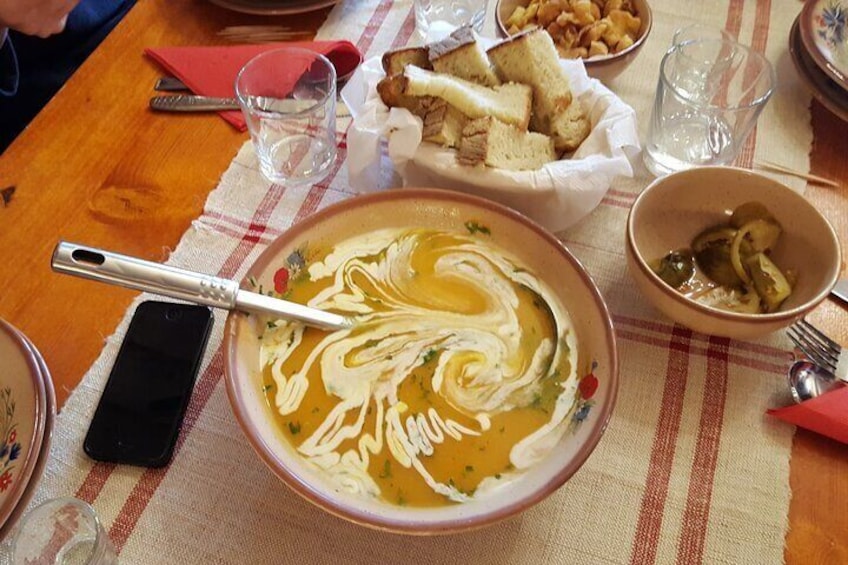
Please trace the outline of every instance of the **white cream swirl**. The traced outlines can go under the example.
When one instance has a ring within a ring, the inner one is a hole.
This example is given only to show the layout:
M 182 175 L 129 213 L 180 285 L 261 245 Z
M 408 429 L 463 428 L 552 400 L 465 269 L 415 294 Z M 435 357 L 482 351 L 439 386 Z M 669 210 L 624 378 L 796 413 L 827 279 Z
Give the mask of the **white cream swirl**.
M 567 367 L 569 374 L 560 378 L 560 389 L 550 421 L 511 448 L 510 461 L 517 470 L 526 469 L 545 455 L 560 438 L 573 405 L 576 386 L 576 344 L 567 313 L 548 287 L 513 259 L 487 242 L 484 236 L 448 234 L 432 230 L 385 229 L 347 240 L 307 269 L 311 281 L 323 281 L 328 285 L 309 301 L 309 306 L 357 316 L 356 328 L 329 333 L 310 351 L 303 365 L 291 375 L 283 372 L 286 359 L 303 343 L 304 327 L 280 321 L 263 338 L 260 364 L 270 366 L 276 388 L 275 405 L 282 415 L 296 412 L 311 384 L 307 376 L 317 363 L 324 390 L 338 401 L 316 430 L 296 448 L 304 457 L 331 475 L 346 490 L 376 496 L 381 491 L 367 471 L 370 455 L 382 452 L 384 446 L 401 466 L 414 468 L 434 491 L 461 502 L 470 496 L 434 479 L 424 465 L 447 436 L 457 440 L 486 432 L 494 415 L 531 404 L 553 367 Z M 419 365 L 436 359 L 430 388 L 454 409 L 477 422 L 475 426 L 462 425 L 433 408 L 414 414 L 398 395 L 401 385 Z M 518 312 L 520 288 L 530 289 L 550 310 L 558 334 L 540 339 L 531 354 L 525 352 L 527 340 Z M 369 406 L 376 406 L 373 429 L 364 429 Z M 356 439 L 356 448 L 341 452 L 343 443 Z

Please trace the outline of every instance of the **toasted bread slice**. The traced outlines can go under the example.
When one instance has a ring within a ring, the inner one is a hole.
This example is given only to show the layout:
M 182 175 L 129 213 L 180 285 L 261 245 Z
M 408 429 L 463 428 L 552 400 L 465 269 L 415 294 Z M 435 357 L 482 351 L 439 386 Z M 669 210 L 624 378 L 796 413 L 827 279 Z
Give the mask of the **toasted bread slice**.
M 580 145 L 589 135 L 591 131 L 591 124 L 589 119 L 582 107 L 579 100 L 574 99 L 566 110 L 557 113 L 550 122 L 549 132 L 554 141 L 556 150 L 560 152 L 571 152 L 577 149 Z
M 433 69 L 437 72 L 451 75 L 486 86 L 495 86 L 501 84 L 501 81 L 495 73 L 484 48 L 477 40 L 476 36 L 470 26 L 464 26 L 457 29 L 446 38 L 441 41 L 428 45 L 429 57 Z
M 388 51 L 384 53 L 381 59 L 382 66 L 387 76 L 402 73 L 405 66 L 410 64 L 427 69 L 432 69 L 428 53 L 428 49 L 425 45 L 421 47 L 412 47 Z
M 544 134 L 524 131 L 489 116 L 470 121 L 464 126 L 457 158 L 460 164 L 469 165 L 484 164 L 493 167 L 510 170 L 535 170 L 557 158 L 552 139 Z
M 590 131 L 590 125 L 580 104 L 572 104 L 572 95 L 568 77 L 560 65 L 558 54 L 551 38 L 544 30 L 535 28 L 514 36 L 489 49 L 488 54 L 500 79 L 523 83 L 531 86 L 534 93 L 532 129 L 552 136 L 558 149 L 571 151 L 581 144 Z
M 522 130 L 526 130 L 530 119 L 532 100 L 532 90 L 528 85 L 509 83 L 490 88 L 452 76 L 439 74 L 408 65 L 403 73 L 403 94 L 410 96 L 432 96 L 440 98 L 455 107 L 467 117 L 474 119 L 491 115 Z
M 468 119 L 457 109 L 440 98 L 429 98 L 431 102 L 423 118 L 424 125 L 422 135 L 424 140 L 443 145 L 444 147 L 459 148 L 463 129 Z
M 432 102 L 431 97 L 425 97 L 413 96 L 405 94 L 403 90 L 403 74 L 396 74 L 383 78 L 377 85 L 377 91 L 382 101 L 389 107 L 399 107 L 408 109 L 409 111 L 423 119 Z

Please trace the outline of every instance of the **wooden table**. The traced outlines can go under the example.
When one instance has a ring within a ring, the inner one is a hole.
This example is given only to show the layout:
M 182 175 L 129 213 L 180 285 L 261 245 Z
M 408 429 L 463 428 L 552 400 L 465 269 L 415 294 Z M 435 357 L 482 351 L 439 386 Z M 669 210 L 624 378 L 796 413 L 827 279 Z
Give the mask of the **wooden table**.
M 205 199 L 246 138 L 215 115 L 159 115 L 146 110 L 159 71 L 140 54 L 149 45 L 190 45 L 223 43 L 214 33 L 227 25 L 280 23 L 315 32 L 330 9 L 303 15 L 270 18 L 235 14 L 198 0 L 146 0 L 139 3 L 0 159 L 0 188 L 13 185 L 17 188 L 9 205 L 0 208 L 0 246 L 5 256 L 0 272 L 0 316 L 25 332 L 42 351 L 55 381 L 60 405 L 89 368 L 136 293 L 54 274 L 49 269 L 50 254 L 59 238 L 122 252 L 155 261 L 164 261 L 202 208 Z M 790 480 L 793 493 L 785 554 L 788 563 L 848 563 L 848 447 L 799 429 L 793 443 Z M 848 126 L 813 101 L 812 114 L 815 139 L 811 172 L 848 183 Z M 827 213 L 836 226 L 844 249 L 848 249 L 848 194 L 845 189 L 808 188 L 807 196 Z M 815 312 L 811 319 L 848 345 L 848 310 L 830 299 Z

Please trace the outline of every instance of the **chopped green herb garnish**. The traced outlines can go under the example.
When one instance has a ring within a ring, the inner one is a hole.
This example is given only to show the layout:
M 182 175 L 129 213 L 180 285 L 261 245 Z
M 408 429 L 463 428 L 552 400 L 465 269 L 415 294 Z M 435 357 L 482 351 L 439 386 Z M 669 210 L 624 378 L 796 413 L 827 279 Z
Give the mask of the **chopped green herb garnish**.
M 275 385 L 271 384 L 267 384 L 263 386 L 262 389 L 263 392 L 267 392 L 273 389 Z
M 380 340 L 374 339 L 369 339 L 363 344 L 363 348 L 369 348 L 374 347 L 380 343 Z
M 468 466 L 465 466 L 465 471 L 469 473 L 474 472 L 474 467 L 470 465 L 466 465 Z
M 437 353 L 435 349 L 429 349 L 422 358 L 423 364 L 427 364 L 428 363 L 435 357 Z
M 248 282 L 251 286 L 255 288 L 257 285 L 257 281 L 253 276 L 249 276 L 251 277 L 248 277 Z
M 267 324 L 266 324 L 269 329 L 275 329 L 276 327 L 276 322 L 274 321 L 268 321 Z
M 288 425 L 290 431 L 292 435 L 294 435 L 298 434 L 301 430 L 301 426 L 299 422 L 289 422 Z
M 499 480 L 500 478 L 501 480 L 501 475 L 502 474 L 498 473 L 494 475 L 494 478 Z
M 474 221 L 467 221 L 464 225 L 468 230 L 470 234 L 481 233 L 487 235 L 491 235 L 491 232 L 489 228 Z
M 391 462 L 389 459 L 385 459 L 383 469 L 379 475 L 380 478 L 389 478 L 392 476 L 391 467 Z

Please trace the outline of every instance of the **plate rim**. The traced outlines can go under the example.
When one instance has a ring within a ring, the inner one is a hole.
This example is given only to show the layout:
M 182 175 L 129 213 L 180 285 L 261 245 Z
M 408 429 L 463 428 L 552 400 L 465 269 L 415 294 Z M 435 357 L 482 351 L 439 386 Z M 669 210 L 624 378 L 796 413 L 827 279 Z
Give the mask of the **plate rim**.
M 261 6 L 242 0 L 209 0 L 209 2 L 222 8 L 241 13 L 256 15 L 292 15 L 316 11 L 336 4 L 342 0 L 305 0 L 301 2 L 293 3 L 285 1 L 281 1 L 269 6 Z

